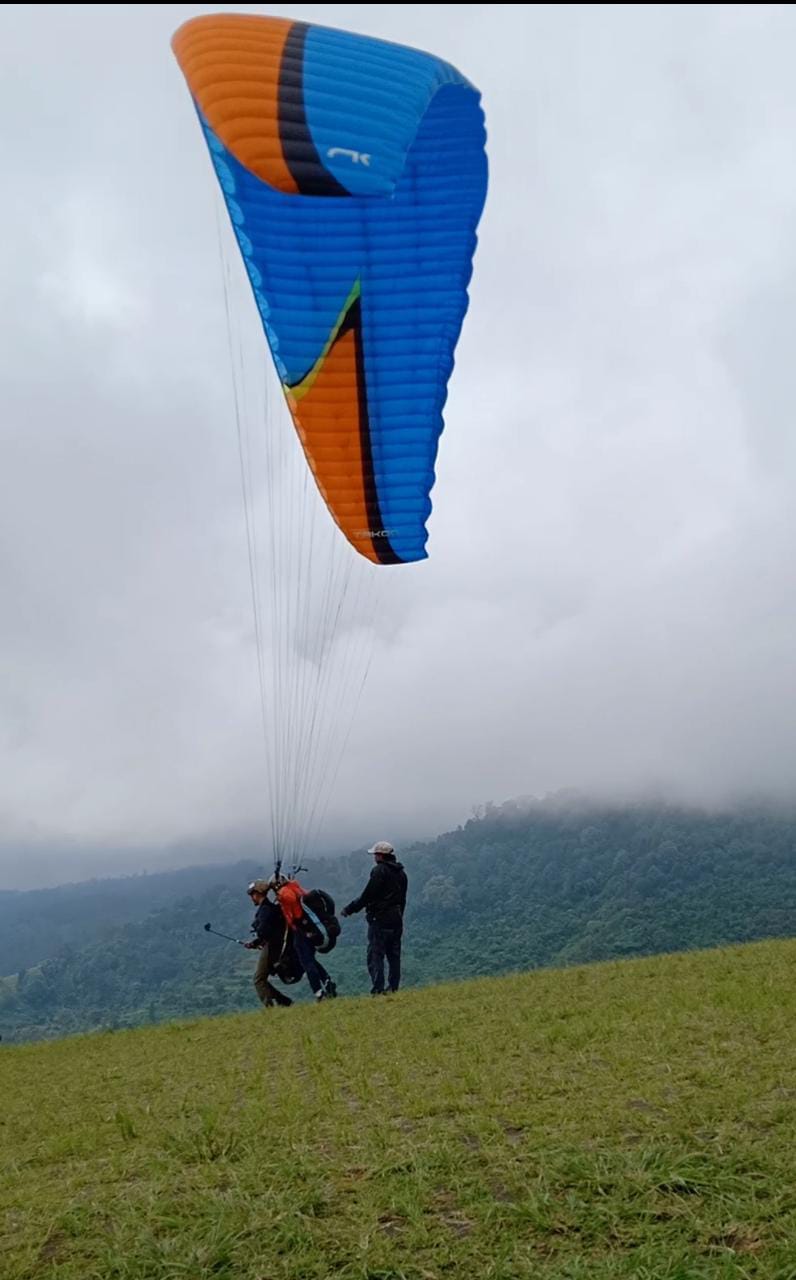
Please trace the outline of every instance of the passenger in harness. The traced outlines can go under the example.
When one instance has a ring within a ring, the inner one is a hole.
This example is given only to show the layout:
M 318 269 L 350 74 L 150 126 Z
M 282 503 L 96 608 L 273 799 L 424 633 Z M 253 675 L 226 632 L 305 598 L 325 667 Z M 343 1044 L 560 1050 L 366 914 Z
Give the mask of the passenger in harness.
M 337 997 L 337 987 L 329 974 L 318 960 L 316 952 L 325 942 L 323 931 L 317 927 L 322 923 L 316 912 L 310 908 L 309 914 L 304 912 L 304 899 L 313 900 L 322 896 L 315 891 L 308 893 L 296 879 L 274 876 L 268 886 L 273 890 L 283 916 L 291 932 L 291 938 L 297 958 L 305 973 L 316 1000 Z M 329 951 L 335 942 L 331 939 L 322 949 Z

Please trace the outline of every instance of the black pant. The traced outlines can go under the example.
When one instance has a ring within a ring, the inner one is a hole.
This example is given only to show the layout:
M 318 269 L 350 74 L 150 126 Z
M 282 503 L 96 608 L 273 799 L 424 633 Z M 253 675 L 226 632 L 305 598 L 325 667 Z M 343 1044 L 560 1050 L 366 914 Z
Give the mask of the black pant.
M 296 953 L 306 975 L 312 991 L 317 995 L 319 991 L 326 989 L 331 980 L 329 974 L 317 959 L 314 944 L 300 932 L 294 931 L 293 940 Z
M 386 958 L 388 966 L 389 990 L 395 992 L 399 988 L 401 972 L 401 956 L 402 924 L 388 925 L 372 922 L 368 926 L 368 938 L 367 965 L 372 984 L 371 994 L 381 994 L 384 990 L 384 963 Z

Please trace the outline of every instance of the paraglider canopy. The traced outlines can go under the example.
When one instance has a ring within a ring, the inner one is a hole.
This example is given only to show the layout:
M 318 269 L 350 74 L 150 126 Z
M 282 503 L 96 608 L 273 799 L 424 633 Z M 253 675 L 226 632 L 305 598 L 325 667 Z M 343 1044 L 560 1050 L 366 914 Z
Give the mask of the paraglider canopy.
M 173 48 L 190 88 L 287 402 L 316 483 L 337 525 L 360 554 L 379 565 L 425 559 L 435 463 L 454 351 L 464 317 L 478 223 L 486 194 L 485 131 L 478 90 L 452 66 L 429 54 L 362 36 L 278 18 L 220 13 L 191 19 L 174 35 Z

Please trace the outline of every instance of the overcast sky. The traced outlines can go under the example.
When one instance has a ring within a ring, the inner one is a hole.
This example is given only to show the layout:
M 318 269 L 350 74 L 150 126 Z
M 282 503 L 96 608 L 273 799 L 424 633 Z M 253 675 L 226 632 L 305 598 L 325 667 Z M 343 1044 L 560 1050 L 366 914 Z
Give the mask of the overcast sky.
M 618 797 L 647 788 L 713 803 L 751 792 L 793 797 L 796 778 L 794 533 L 796 465 L 796 165 L 795 7 L 787 5 L 305 5 L 282 5 L 278 12 L 427 48 L 453 62 L 481 88 L 489 133 L 490 189 L 440 450 L 428 562 L 391 573 L 368 682 L 334 791 L 322 840 L 329 849 L 435 833 L 466 819 L 475 803 L 567 787 Z M 268 844 L 251 609 L 217 242 L 215 185 L 189 97 L 168 43 L 186 16 L 228 6 L 7 5 L 0 9 L 0 220 L 0 887 L 226 856 Z

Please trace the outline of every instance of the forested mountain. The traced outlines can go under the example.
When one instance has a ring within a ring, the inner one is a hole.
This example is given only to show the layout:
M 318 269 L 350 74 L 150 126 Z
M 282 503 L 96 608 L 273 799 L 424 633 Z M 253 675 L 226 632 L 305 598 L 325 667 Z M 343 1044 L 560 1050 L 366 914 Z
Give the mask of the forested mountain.
M 66 946 L 79 948 L 114 935 L 122 924 L 137 920 L 181 897 L 194 894 L 229 877 L 249 875 L 254 864 L 243 862 L 234 865 L 193 867 L 163 872 L 94 880 L 29 891 L 0 891 L 0 975 L 7 975 L 35 965 L 59 952 Z
M 455 831 L 401 853 L 411 879 L 405 945 L 406 984 L 700 947 L 796 933 L 796 816 L 760 809 L 711 814 L 659 806 L 598 807 L 585 801 L 566 799 L 493 805 Z M 21 972 L 0 987 L 0 1031 L 7 1040 L 252 1007 L 253 955 L 204 933 L 203 922 L 239 937 L 247 935 L 252 912 L 245 891 L 247 880 L 264 869 L 248 863 L 108 882 L 17 896 L 16 917 L 7 897 L 2 907 L 12 928 L 3 941 L 7 970 Z M 344 858 L 314 861 L 303 883 L 328 889 L 341 907 L 362 888 L 372 861 L 361 851 Z M 363 919 L 348 920 L 329 964 L 343 993 L 365 991 Z M 49 957 L 34 965 L 14 964 L 14 957 L 36 956 L 36 939 Z M 36 928 L 30 929 L 32 897 L 36 897 Z M 73 936 L 58 934 L 66 921 Z

